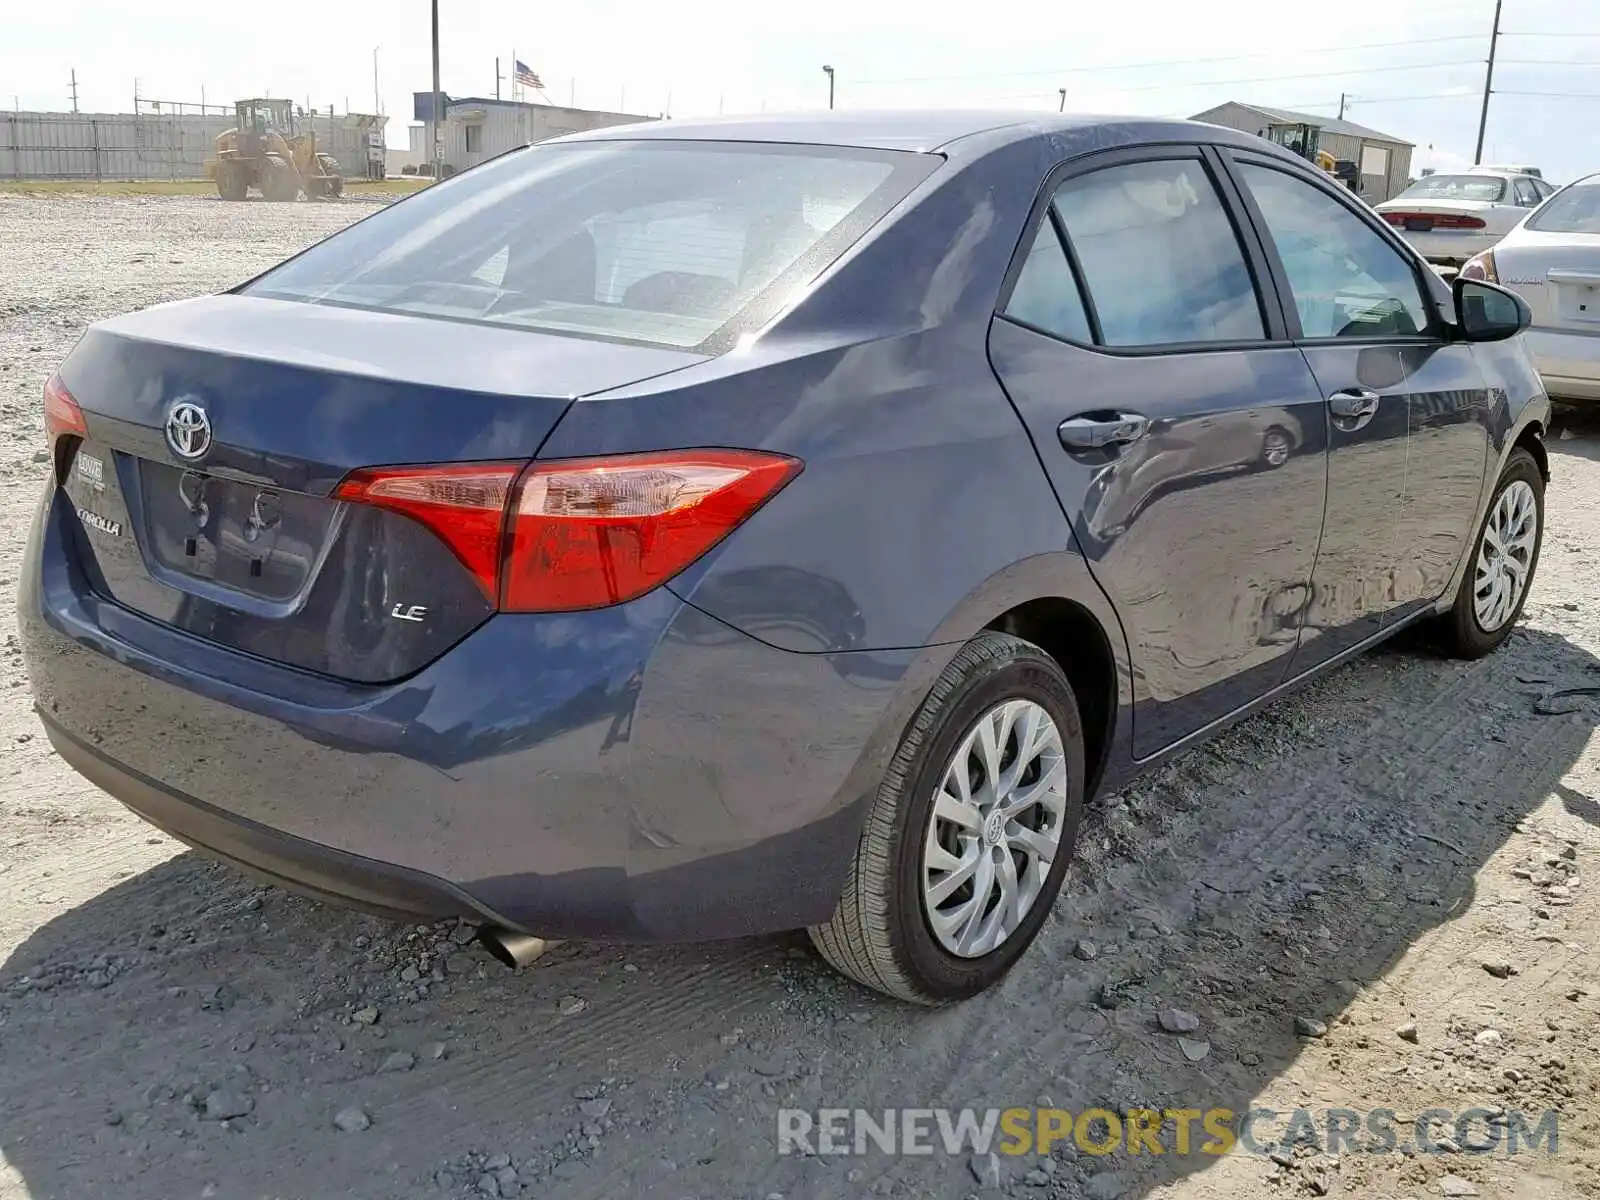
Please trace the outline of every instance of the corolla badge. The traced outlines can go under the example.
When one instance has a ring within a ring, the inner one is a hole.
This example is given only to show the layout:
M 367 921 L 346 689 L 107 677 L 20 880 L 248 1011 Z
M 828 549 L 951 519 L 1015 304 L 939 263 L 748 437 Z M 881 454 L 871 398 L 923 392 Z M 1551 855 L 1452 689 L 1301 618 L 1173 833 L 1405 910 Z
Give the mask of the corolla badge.
M 204 409 L 197 403 L 187 400 L 181 400 L 174 403 L 168 411 L 165 426 L 166 441 L 174 453 L 182 459 L 195 460 L 204 456 L 211 448 L 213 437 L 211 422 Z

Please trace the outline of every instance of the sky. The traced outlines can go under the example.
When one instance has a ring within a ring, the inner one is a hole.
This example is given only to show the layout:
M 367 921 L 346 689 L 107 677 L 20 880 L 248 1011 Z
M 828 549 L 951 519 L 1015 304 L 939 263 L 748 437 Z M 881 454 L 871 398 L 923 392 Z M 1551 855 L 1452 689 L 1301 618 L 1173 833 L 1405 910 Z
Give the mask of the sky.
M 1495 0 L 1342 0 L 1339 5 L 1247 0 L 1131 4 L 1019 0 L 990 8 L 908 0 L 808 0 L 799 6 L 745 0 L 587 0 L 547 5 L 509 0 L 440 0 L 442 90 L 453 95 L 494 96 L 498 55 L 502 95 L 510 97 L 512 52 L 541 76 L 549 103 L 678 117 L 827 107 L 830 64 L 839 108 L 968 107 L 1056 110 L 1064 87 L 1069 111 L 1189 116 L 1230 99 L 1335 117 L 1344 94 L 1346 118 L 1417 144 L 1412 168 L 1456 169 L 1472 161 Z M 389 145 L 405 146 L 413 93 L 431 87 L 429 0 L 277 0 L 266 6 L 194 1 L 58 0 L 9 14 L 0 48 L 0 103 L 25 109 L 68 110 L 74 69 L 81 111 L 131 112 L 134 97 L 218 104 L 253 95 L 283 96 L 340 111 L 387 112 Z M 1483 156 L 1485 162 L 1532 163 L 1557 183 L 1600 169 L 1600 6 L 1561 0 L 1503 0 L 1502 34 Z

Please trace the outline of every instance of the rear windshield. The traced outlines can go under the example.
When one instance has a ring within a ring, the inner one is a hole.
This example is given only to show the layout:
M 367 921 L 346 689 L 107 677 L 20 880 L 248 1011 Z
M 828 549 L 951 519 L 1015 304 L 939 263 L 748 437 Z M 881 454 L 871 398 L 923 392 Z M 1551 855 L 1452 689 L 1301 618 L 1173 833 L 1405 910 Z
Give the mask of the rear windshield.
M 1590 234 L 1600 234 L 1600 179 L 1571 185 L 1557 193 L 1542 206 L 1526 223 L 1526 229 L 1542 232 Z
M 1419 200 L 1462 200 L 1488 202 L 1499 202 L 1505 197 L 1507 184 L 1503 178 L 1486 175 L 1463 174 L 1459 175 L 1433 175 L 1422 178 L 1402 192 L 1396 199 Z
M 340 233 L 245 286 L 248 294 L 463 320 L 682 348 L 724 349 L 716 343 L 775 314 L 785 298 L 850 245 L 938 164 L 934 156 L 825 147 L 682 141 L 621 140 L 539 146 L 509 154 L 430 188 Z

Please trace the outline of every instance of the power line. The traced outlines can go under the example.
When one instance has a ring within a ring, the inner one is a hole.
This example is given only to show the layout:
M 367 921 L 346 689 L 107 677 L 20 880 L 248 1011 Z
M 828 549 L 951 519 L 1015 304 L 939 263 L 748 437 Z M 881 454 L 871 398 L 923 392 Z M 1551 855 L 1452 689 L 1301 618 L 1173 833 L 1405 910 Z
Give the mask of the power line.
M 1582 93 L 1495 89 L 1495 95 L 1508 95 L 1592 99 L 1600 99 L 1600 93 Z
M 1577 67 L 1589 69 L 1600 67 L 1600 63 L 1565 60 L 1535 59 L 1498 59 L 1501 64 L 1522 65 L 1547 65 Z
M 1129 88 L 1096 89 L 1103 94 L 1120 94 L 1140 92 L 1175 90 L 1200 87 L 1228 87 L 1245 84 L 1320 79 L 1331 77 L 1355 76 L 1400 71 L 1407 71 L 1479 65 L 1480 60 L 1457 60 L 1448 62 L 1398 65 L 1339 71 L 1329 71 L 1221 80 L 1173 82 Z
M 1440 99 L 1451 99 L 1458 100 L 1471 97 L 1472 92 L 1454 91 L 1415 95 L 1371 97 L 1352 96 L 1348 102 L 1352 105 L 1379 104 L 1421 101 Z
M 967 79 L 996 79 L 1036 77 L 1204 64 L 1277 57 L 1274 52 L 1172 60 L 1161 60 L 1035 70 L 1019 72 L 972 72 L 911 77 L 865 78 L 850 80 L 853 86 L 956 81 Z M 1297 53 L 1338 53 L 1474 40 L 1479 40 L 1480 35 L 1452 35 L 1445 37 L 1300 49 Z
M 1166 91 L 1192 90 L 1198 88 L 1221 88 L 1253 83 L 1316 80 L 1324 79 L 1331 76 L 1354 75 L 1394 71 L 1412 71 L 1440 67 L 1478 66 L 1476 59 L 1454 62 L 1373 68 L 1344 72 L 1339 71 L 1236 79 L 1176 82 L 1125 88 L 1109 88 L 1095 89 L 1095 94 L 1110 96 Z M 987 93 L 969 98 L 974 102 L 989 102 L 1033 99 L 1046 93 L 1046 89 L 1041 88 L 1034 91 L 1009 93 Z M 1321 106 L 1330 107 L 1337 105 L 1335 101 L 1322 102 Z M 1461 96 L 1470 96 L 1471 92 L 1461 92 Z M 1289 106 L 1300 108 L 1308 106 Z

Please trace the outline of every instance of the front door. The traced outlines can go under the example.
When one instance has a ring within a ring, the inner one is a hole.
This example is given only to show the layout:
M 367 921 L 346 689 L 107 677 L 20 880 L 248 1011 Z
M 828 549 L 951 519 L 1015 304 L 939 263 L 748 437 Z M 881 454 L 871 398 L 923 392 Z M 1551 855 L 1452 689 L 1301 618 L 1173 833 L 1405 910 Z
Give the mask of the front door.
M 1447 342 L 1418 275 L 1419 264 L 1389 240 L 1391 235 L 1337 192 L 1267 160 L 1235 153 L 1228 158 L 1267 244 L 1282 287 L 1294 300 L 1288 316 L 1327 404 L 1330 429 L 1327 511 L 1297 669 L 1314 665 L 1350 648 L 1443 593 L 1471 537 L 1489 449 L 1490 397 L 1469 345 Z
M 1199 147 L 1098 155 L 1059 183 L 1044 206 L 990 341 L 991 361 L 1029 431 L 1095 577 L 1116 608 L 1131 648 L 1135 698 L 1133 747 L 1140 758 L 1157 752 L 1271 689 L 1284 678 L 1294 651 L 1322 524 L 1328 428 L 1323 397 L 1304 356 L 1286 339 L 1277 305 L 1265 303 L 1255 281 L 1266 274 L 1257 249 L 1246 251 Z

